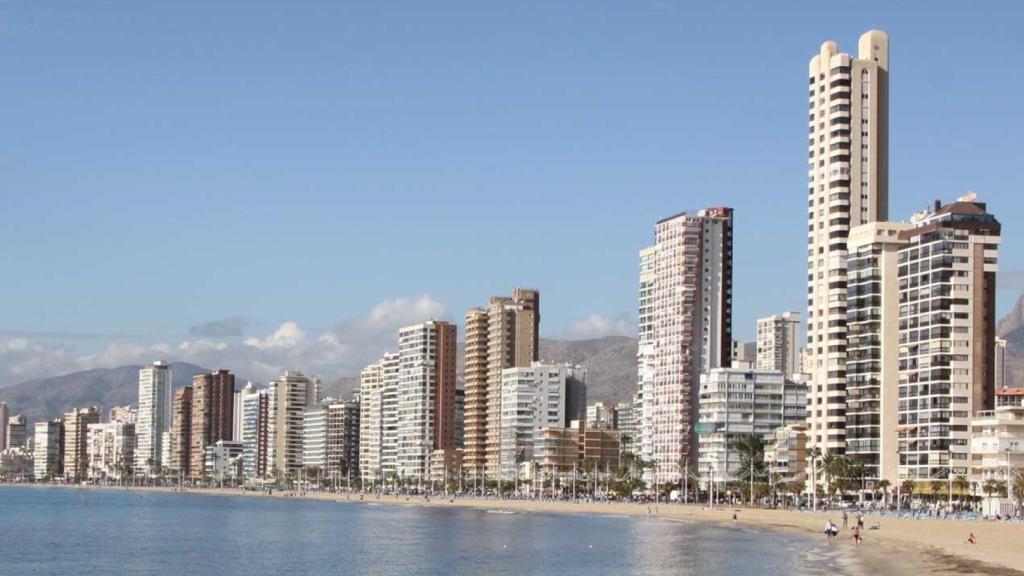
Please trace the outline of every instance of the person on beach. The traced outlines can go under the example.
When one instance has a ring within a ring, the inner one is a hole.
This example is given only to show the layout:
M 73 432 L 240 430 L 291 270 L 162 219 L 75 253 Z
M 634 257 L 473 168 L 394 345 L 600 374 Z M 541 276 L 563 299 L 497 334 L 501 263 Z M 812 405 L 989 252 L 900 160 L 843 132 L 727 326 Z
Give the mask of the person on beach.
M 976 544 L 976 538 L 973 532 L 969 533 L 969 538 L 968 538 L 966 543 L 972 544 L 972 545 Z
M 863 513 L 858 513 L 857 520 L 857 525 L 859 529 L 863 530 L 864 526 L 864 518 Z
M 825 533 L 827 541 L 831 541 L 833 536 L 833 524 L 830 518 L 826 523 L 825 529 Z
M 859 546 L 861 542 L 861 531 L 859 527 L 855 527 L 853 530 L 853 538 L 856 546 L 860 547 Z
M 842 515 L 843 529 L 843 530 L 847 530 L 848 528 L 848 515 L 846 511 L 844 510 Z

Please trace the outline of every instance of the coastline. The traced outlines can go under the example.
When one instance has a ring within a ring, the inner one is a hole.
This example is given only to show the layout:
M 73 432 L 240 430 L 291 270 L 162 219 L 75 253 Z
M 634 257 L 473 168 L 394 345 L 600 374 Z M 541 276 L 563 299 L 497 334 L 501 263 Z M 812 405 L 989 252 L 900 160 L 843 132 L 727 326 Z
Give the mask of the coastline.
M 859 547 L 854 546 L 850 532 L 845 530 L 826 549 L 835 552 L 822 558 L 816 551 L 808 551 L 808 559 L 813 562 L 837 563 L 845 572 L 855 574 L 906 574 L 912 570 L 935 574 L 995 574 L 1003 576 L 1024 576 L 1024 555 L 1016 548 L 1024 537 L 1024 526 L 982 521 L 948 521 L 933 519 L 918 520 L 883 518 L 881 531 L 864 530 L 864 543 Z M 649 518 L 670 521 L 714 524 L 725 527 L 784 532 L 822 539 L 822 526 L 830 518 L 840 525 L 841 512 L 808 512 L 720 507 L 712 510 L 698 505 L 665 504 L 601 503 L 460 498 L 456 499 L 383 496 L 369 494 L 361 501 L 358 493 L 307 492 L 301 495 L 287 492 L 266 493 L 226 488 L 201 488 L 182 491 L 166 487 L 0 484 L 0 486 L 70 489 L 97 491 L 124 491 L 216 496 L 255 497 L 318 501 L 352 504 L 427 507 L 531 513 L 612 515 Z M 977 545 L 966 544 L 967 535 L 972 532 L 977 536 Z M 875 517 L 868 517 L 865 524 L 872 524 Z M 736 521 L 731 520 L 734 510 L 737 515 Z

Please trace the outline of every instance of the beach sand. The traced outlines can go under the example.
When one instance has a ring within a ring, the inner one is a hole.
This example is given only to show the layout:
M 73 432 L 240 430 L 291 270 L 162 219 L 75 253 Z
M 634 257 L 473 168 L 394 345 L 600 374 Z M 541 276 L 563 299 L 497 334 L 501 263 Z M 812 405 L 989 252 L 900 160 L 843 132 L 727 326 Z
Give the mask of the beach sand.
M 837 540 L 826 548 L 835 552 L 819 559 L 820 551 L 807 551 L 811 561 L 836 566 L 846 573 L 880 575 L 927 574 L 1024 576 L 1024 525 L 983 521 L 921 520 L 882 518 L 880 530 L 864 530 L 862 545 L 854 546 L 851 530 L 841 530 Z M 663 520 L 730 525 L 756 530 L 769 530 L 803 534 L 822 539 L 825 522 L 830 518 L 841 527 L 841 512 L 805 512 L 724 507 L 712 509 L 700 505 L 561 502 L 463 498 L 457 499 L 406 497 L 368 495 L 361 501 L 358 494 L 308 492 L 303 495 L 277 491 L 272 494 L 232 489 L 191 489 L 184 492 L 192 494 L 284 498 L 294 498 L 358 504 L 378 504 L 495 510 L 515 512 L 593 514 L 649 517 Z M 165 492 L 179 492 L 168 488 L 132 488 L 130 490 Z M 977 545 L 965 542 L 972 531 L 976 535 Z M 869 526 L 877 520 L 867 516 L 864 523 Z M 87 487 L 91 489 L 125 490 L 121 488 Z M 855 525 L 855 518 L 851 515 L 850 526 Z M 737 521 L 731 520 L 735 510 Z

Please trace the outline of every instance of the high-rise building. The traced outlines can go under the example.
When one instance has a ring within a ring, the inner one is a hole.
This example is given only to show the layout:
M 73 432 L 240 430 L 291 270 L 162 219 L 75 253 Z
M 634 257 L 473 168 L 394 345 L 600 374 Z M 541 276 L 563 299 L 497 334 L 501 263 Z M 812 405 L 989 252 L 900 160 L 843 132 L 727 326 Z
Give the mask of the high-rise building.
M 37 481 L 52 480 L 62 475 L 63 450 L 63 423 L 59 418 L 51 421 L 39 422 L 35 424 L 33 440 L 34 476 Z
M 321 479 L 337 484 L 344 481 L 351 481 L 358 477 L 359 439 L 359 418 L 360 404 L 358 400 L 346 401 L 326 400 L 319 405 L 306 411 L 303 426 L 303 465 L 308 471 L 316 469 Z
M 27 422 L 25 416 L 21 414 L 17 414 L 8 418 L 6 422 L 7 424 L 7 449 L 14 448 L 23 449 L 28 448 L 27 443 Z
M 858 57 L 840 53 L 835 42 L 827 41 L 809 63 L 808 276 L 807 352 L 810 366 L 809 443 L 825 452 L 844 453 L 846 445 L 846 353 L 847 239 L 851 227 L 888 218 L 888 179 L 889 65 L 888 37 L 884 32 L 873 30 L 860 36 Z
M 800 344 L 799 339 L 800 323 L 799 312 L 785 312 L 781 314 L 758 319 L 757 324 L 756 360 L 755 368 L 759 370 L 780 371 L 791 379 L 803 372 L 800 360 Z
M 500 457 L 501 373 L 506 368 L 528 366 L 539 358 L 540 295 L 538 290 L 516 288 L 511 297 L 492 296 L 488 308 L 473 308 L 466 315 L 465 359 L 466 363 L 465 382 L 466 400 L 464 466 L 470 476 L 497 477 Z
M 78 482 L 86 478 L 88 467 L 88 442 L 87 431 L 88 427 L 100 423 L 100 408 L 95 406 L 72 410 L 64 414 L 63 423 L 64 427 L 63 436 L 63 473 L 70 480 Z
M 397 448 L 397 473 L 400 478 L 420 479 L 428 477 L 431 451 L 437 450 L 455 450 L 454 419 L 456 344 L 456 326 L 446 322 L 430 321 L 399 330 L 399 350 Z
M 162 461 L 161 435 L 170 430 L 172 402 L 172 386 L 170 365 L 158 361 L 141 369 L 139 376 L 139 392 L 137 432 L 136 459 L 135 468 L 136 472 L 149 476 L 155 475 Z
M 193 389 L 190 385 L 176 391 L 174 397 L 171 428 L 168 435 L 170 454 L 167 460 L 169 467 L 181 478 L 190 477 L 193 471 L 192 444 L 191 438 L 192 426 Z
M 642 460 L 652 461 L 654 453 L 653 435 L 655 366 L 656 359 L 654 311 L 655 295 L 654 287 L 655 283 L 656 247 L 652 246 L 640 250 L 638 325 L 638 384 L 635 403 L 640 407 L 637 416 L 637 427 L 639 434 L 636 440 Z
M 719 207 L 699 211 L 694 214 L 682 213 L 659 221 L 656 226 L 653 254 L 641 252 L 653 261 L 653 325 L 654 375 L 649 394 L 644 390 L 645 413 L 649 402 L 652 417 L 644 422 L 643 443 L 655 464 L 652 480 L 657 483 L 678 481 L 681 475 L 680 461 L 689 460 L 691 468 L 696 465 L 696 430 L 700 373 L 731 365 L 732 347 L 731 319 L 732 313 L 732 256 L 733 252 L 732 209 Z
M 222 369 L 212 373 L 194 375 L 193 380 L 190 441 L 190 471 L 193 476 L 201 476 L 205 471 L 205 448 L 221 440 L 232 440 L 234 408 L 233 410 L 235 376 L 228 370 Z
M 382 479 L 381 461 L 382 425 L 382 415 L 381 410 L 383 375 L 383 361 L 368 366 L 361 371 L 359 392 L 360 398 L 359 463 L 360 476 L 363 482 L 371 482 Z
M 465 390 L 457 388 L 455 392 L 455 421 L 454 425 L 455 443 L 455 447 L 460 450 L 464 448 L 465 426 Z
M 256 392 L 256 387 L 250 380 L 243 389 L 234 393 L 233 405 L 232 428 L 232 439 L 237 440 L 242 440 L 242 433 L 244 417 L 244 398 L 249 395 Z
M 699 411 L 699 471 L 705 481 L 722 482 L 734 481 L 741 478 L 742 468 L 740 453 L 732 447 L 737 439 L 752 434 L 763 438 L 782 426 L 804 422 L 806 417 L 807 385 L 791 380 L 779 371 L 744 370 L 732 368 L 716 368 L 701 376 Z
M 621 443 L 623 451 L 633 453 L 635 453 L 639 446 L 638 426 L 636 405 L 634 401 L 625 401 L 617 404 L 615 408 L 616 421 L 615 422 L 615 428 L 621 432 Z
M 304 414 L 307 409 L 316 405 L 319 400 L 319 380 L 313 376 L 308 376 L 300 372 L 289 371 L 277 380 L 271 382 L 268 387 L 269 393 L 269 453 L 268 462 L 273 472 L 280 476 L 289 475 L 297 476 L 302 470 L 302 430 Z
M 0 451 L 7 449 L 7 435 L 8 421 L 10 416 L 8 406 L 6 402 L 0 402 Z
M 573 380 L 585 384 L 585 370 L 578 366 L 532 362 L 531 366 L 507 368 L 502 373 L 502 412 L 499 430 L 500 443 L 499 460 L 500 479 L 514 480 L 522 463 L 533 461 L 533 437 L 540 429 L 552 427 L 569 427 L 572 419 L 580 416 L 570 412 L 570 405 L 585 404 L 585 398 L 577 398 L 585 388 L 572 385 Z
M 896 486 L 898 473 L 897 435 L 899 391 L 899 295 L 897 274 L 899 250 L 907 244 L 901 233 L 912 227 L 905 223 L 873 222 L 853 228 L 848 237 L 847 340 L 846 378 L 846 454 L 853 460 L 864 465 L 867 479 L 885 480 Z M 812 406 L 815 413 L 808 415 L 824 418 L 824 406 Z
M 109 422 L 89 424 L 87 435 L 87 446 L 88 478 L 95 480 L 121 480 L 130 477 L 134 460 L 135 436 L 135 424 L 113 420 Z
M 1002 226 L 972 194 L 944 206 L 936 201 L 934 210 L 917 214 L 912 220 L 913 228 L 900 234 L 908 243 L 898 253 L 899 311 L 899 415 L 900 477 L 921 481 L 946 478 L 950 471 L 956 475 L 968 474 L 969 463 L 970 421 L 978 412 L 994 408 L 995 384 L 994 357 L 997 254 Z
M 997 392 L 1002 389 L 1010 386 L 1007 376 L 1006 356 L 1007 342 L 1004 338 L 995 337 L 994 342 L 994 359 L 995 389 Z
M 269 428 L 269 394 L 267 390 L 253 387 L 249 393 L 243 394 L 242 399 L 243 410 L 241 435 L 243 448 L 243 463 L 244 477 L 248 480 L 254 480 L 258 478 L 265 478 L 268 474 Z

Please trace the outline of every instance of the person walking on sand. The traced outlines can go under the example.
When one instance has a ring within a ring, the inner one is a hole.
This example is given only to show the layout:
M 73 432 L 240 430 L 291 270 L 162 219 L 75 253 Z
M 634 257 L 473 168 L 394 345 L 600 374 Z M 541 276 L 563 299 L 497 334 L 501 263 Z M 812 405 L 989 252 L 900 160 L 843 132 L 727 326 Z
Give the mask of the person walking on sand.
M 844 510 L 842 515 L 843 529 L 843 530 L 847 530 L 848 528 L 848 515 L 846 511 Z
M 864 526 L 864 518 L 863 513 L 858 513 L 857 520 L 857 525 L 859 529 L 863 530 Z
M 855 527 L 853 530 L 853 537 L 855 544 L 858 548 L 861 542 L 861 532 L 859 527 Z

